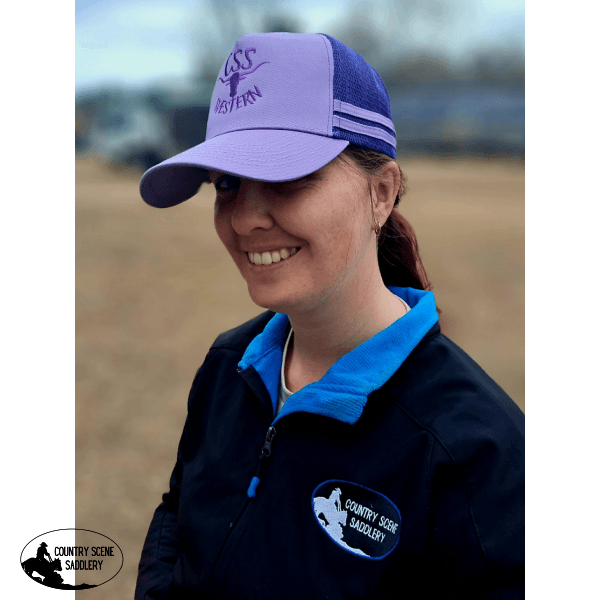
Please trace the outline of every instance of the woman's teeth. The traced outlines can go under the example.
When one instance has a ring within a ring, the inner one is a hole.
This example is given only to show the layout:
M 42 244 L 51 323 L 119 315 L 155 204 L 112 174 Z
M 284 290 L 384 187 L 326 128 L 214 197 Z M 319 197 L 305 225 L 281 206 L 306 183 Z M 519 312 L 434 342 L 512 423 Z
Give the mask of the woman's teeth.
M 298 248 L 284 248 L 278 251 L 257 253 L 258 252 L 247 252 L 250 261 L 254 264 L 259 265 L 268 265 L 285 260 L 297 252 Z

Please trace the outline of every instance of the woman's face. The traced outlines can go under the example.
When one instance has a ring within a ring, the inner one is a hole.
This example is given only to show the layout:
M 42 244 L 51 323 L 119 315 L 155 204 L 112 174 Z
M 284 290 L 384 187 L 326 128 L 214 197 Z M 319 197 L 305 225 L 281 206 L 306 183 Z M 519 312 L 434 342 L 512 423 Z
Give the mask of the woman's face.
M 356 168 L 350 168 L 340 160 L 335 160 L 318 171 L 302 179 L 279 183 L 265 183 L 212 171 L 209 177 L 216 188 L 215 229 L 247 283 L 251 298 L 257 305 L 279 312 L 310 311 L 330 302 L 339 302 L 342 295 L 361 283 L 377 265 L 375 246 L 373 239 L 370 197 L 366 178 Z

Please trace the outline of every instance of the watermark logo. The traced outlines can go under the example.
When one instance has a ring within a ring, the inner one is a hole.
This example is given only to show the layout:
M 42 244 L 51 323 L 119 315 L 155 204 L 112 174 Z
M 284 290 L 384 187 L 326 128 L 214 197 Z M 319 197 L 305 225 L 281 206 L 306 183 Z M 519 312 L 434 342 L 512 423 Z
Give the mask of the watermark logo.
M 25 573 L 33 580 L 42 585 L 56 589 L 71 590 L 89 589 L 103 584 L 114 578 L 122 568 L 124 559 L 121 549 L 111 538 L 90 530 L 70 528 L 50 531 L 40 535 L 29 542 L 22 551 L 20 562 Z

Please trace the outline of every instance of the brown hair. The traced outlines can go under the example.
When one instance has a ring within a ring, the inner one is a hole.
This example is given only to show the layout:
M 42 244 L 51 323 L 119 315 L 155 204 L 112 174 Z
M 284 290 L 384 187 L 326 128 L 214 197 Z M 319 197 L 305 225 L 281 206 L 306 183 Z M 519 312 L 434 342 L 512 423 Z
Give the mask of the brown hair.
M 381 232 L 378 241 L 378 262 L 383 281 L 386 286 L 410 287 L 423 290 L 430 290 L 432 286 L 429 281 L 420 256 L 415 232 L 408 222 L 396 208 L 407 191 L 405 176 L 401 172 L 401 184 L 393 208 L 387 221 L 381 228 Z M 383 165 L 394 159 L 381 153 L 351 144 L 339 156 L 349 159 L 368 174 L 375 174 Z

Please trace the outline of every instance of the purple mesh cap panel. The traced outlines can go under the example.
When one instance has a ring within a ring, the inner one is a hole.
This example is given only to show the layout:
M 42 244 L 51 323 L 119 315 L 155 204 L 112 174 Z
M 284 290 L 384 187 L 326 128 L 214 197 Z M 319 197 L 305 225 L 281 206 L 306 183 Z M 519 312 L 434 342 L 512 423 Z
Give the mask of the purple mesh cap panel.
M 345 139 L 354 144 L 367 147 L 396 159 L 396 137 L 392 119 L 389 95 L 381 77 L 373 67 L 367 63 L 360 54 L 330 36 L 326 36 L 331 43 L 334 61 L 333 97 L 336 104 L 334 111 L 339 120 L 334 119 L 334 137 Z M 350 107 L 358 109 L 357 111 L 343 110 Z
M 216 170 L 262 181 L 283 181 L 297 179 L 323 167 L 337 156 L 352 142 L 390 154 L 391 150 L 395 153 L 395 135 L 391 121 L 387 93 L 378 75 L 359 55 L 339 42 L 321 34 L 270 33 L 246 35 L 238 40 L 222 66 L 212 96 L 205 142 L 153 167 L 143 175 L 139 190 L 143 198 L 151 206 L 166 207 L 183 202 L 194 195 L 202 183 L 208 180 L 208 170 Z M 336 91 L 336 78 L 353 77 L 359 82 L 351 88 L 354 94 Z M 357 95 L 368 89 L 369 99 L 358 101 Z M 344 75 L 345 69 L 355 69 L 354 73 Z

